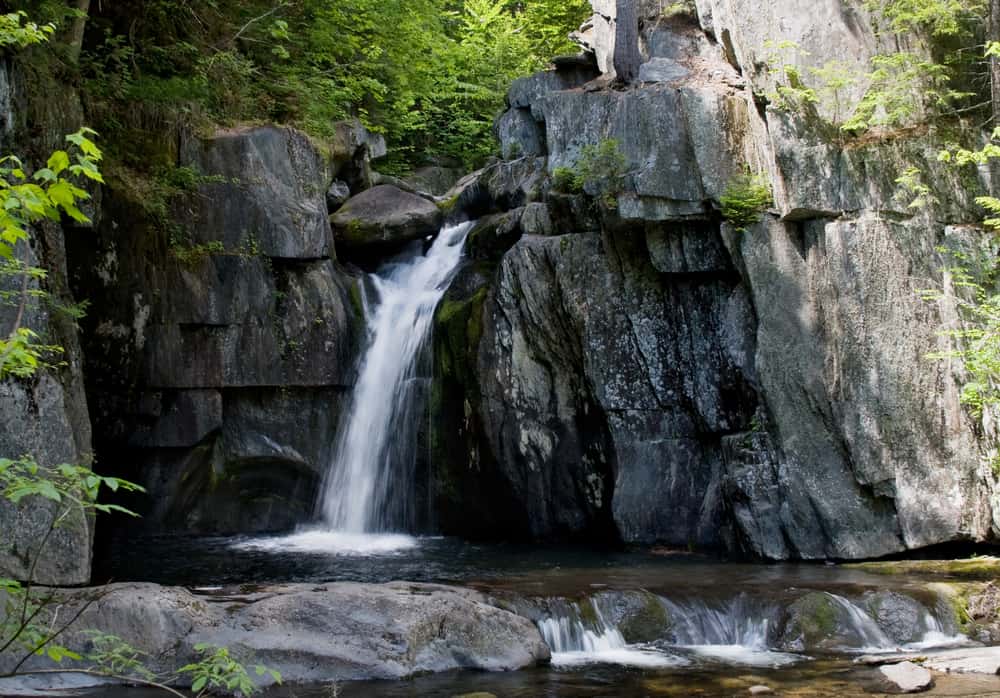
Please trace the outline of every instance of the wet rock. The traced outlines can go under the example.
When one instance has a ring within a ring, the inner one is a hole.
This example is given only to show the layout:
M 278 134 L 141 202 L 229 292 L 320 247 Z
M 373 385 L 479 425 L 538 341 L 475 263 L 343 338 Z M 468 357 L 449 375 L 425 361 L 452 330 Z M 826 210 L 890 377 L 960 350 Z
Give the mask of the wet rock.
M 774 694 L 774 690 L 769 687 L 765 685 L 757 685 L 749 687 L 748 692 L 751 695 L 770 695 Z
M 864 618 L 862 612 L 853 613 L 849 603 L 831 594 L 823 592 L 812 592 L 797 600 L 788 607 L 783 630 L 780 635 L 779 645 L 789 651 L 804 652 L 866 646 L 870 638 L 871 628 L 864 625 L 874 625 L 873 621 Z
M 442 219 L 442 212 L 436 205 L 421 197 L 390 185 L 378 185 L 348 200 L 330 219 L 333 226 L 337 247 L 347 253 L 371 250 L 387 251 L 411 241 L 438 233 Z
M 913 598 L 891 591 L 878 591 L 864 598 L 864 605 L 883 631 L 896 642 L 904 644 L 919 641 L 925 634 L 926 624 L 922 621 L 927 612 L 923 605 Z
M 916 693 L 926 691 L 933 687 L 934 681 L 931 671 L 911 662 L 901 662 L 901 663 L 883 666 L 879 668 L 879 674 L 890 686 L 894 692 L 907 693 Z
M 79 619 L 78 626 L 117 635 L 147 655 L 150 670 L 168 675 L 196 657 L 194 647 L 198 642 L 227 647 L 231 652 L 281 672 L 286 683 L 324 683 L 332 681 L 368 679 L 398 679 L 425 673 L 461 669 L 507 671 L 546 662 L 550 653 L 531 621 L 490 605 L 482 594 L 469 590 L 434 585 L 399 583 L 376 585 L 339 583 L 323 585 L 293 585 L 265 588 L 247 595 L 197 596 L 185 590 L 146 584 L 112 585 Z M 84 651 L 89 641 L 84 634 L 67 635 L 68 644 Z M 0 655 L 0 671 L 11 658 Z M 49 666 L 47 660 L 37 659 L 33 666 Z
M 672 620 L 666 607 L 656 595 L 643 591 L 633 592 L 604 592 L 594 595 L 593 601 L 598 607 L 605 622 L 609 625 L 618 629 L 628 643 L 651 643 L 669 638 Z

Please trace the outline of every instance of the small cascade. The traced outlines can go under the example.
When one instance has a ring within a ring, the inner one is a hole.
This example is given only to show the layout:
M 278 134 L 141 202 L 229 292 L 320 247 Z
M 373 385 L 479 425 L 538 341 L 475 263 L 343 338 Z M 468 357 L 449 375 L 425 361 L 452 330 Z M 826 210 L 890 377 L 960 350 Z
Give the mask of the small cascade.
M 698 601 L 680 601 L 662 600 L 674 622 L 673 632 L 675 641 L 681 645 L 713 645 L 742 646 L 754 649 L 767 649 L 772 639 L 771 633 L 780 624 L 781 608 L 778 604 L 753 601 L 744 593 L 716 605 Z
M 867 597 L 856 601 L 830 592 L 813 592 L 797 599 L 758 598 L 742 593 L 728 599 L 666 598 L 643 592 L 603 592 L 585 602 L 568 604 L 549 599 L 547 617 L 537 622 L 542 635 L 552 651 L 554 665 L 574 665 L 592 663 L 615 663 L 646 667 L 666 667 L 708 663 L 777 668 L 806 660 L 806 654 L 873 653 L 955 646 L 964 640 L 950 635 L 932 610 L 925 607 L 913 618 L 912 632 L 921 640 L 906 644 L 897 643 L 867 608 Z M 810 608 L 825 608 L 824 617 L 829 626 L 823 635 L 803 644 L 797 613 L 811 613 Z M 639 623 L 651 644 L 630 644 L 624 629 Z M 665 613 L 656 637 L 649 637 L 649 619 L 660 615 L 649 603 L 661 605 Z M 808 599 L 811 605 L 797 609 L 800 601 Z M 617 618 L 619 626 L 607 619 Z
M 552 652 L 552 664 L 556 666 L 570 666 L 597 663 L 608 663 L 647 668 L 660 668 L 686 665 L 688 660 L 648 646 L 627 644 L 621 631 L 606 620 L 597 603 L 592 599 L 585 602 L 587 613 L 577 604 L 572 604 L 564 615 L 547 617 L 538 622 L 539 631 Z

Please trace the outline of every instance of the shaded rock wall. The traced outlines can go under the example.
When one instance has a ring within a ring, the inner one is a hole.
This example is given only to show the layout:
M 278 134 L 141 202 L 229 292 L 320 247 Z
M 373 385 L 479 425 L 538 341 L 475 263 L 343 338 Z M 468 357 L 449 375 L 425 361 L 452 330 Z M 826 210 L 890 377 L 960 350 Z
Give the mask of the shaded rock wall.
M 74 252 L 74 283 L 95 302 L 87 323 L 88 382 L 101 468 L 140 481 L 150 492 L 137 505 L 144 515 L 141 525 L 158 530 L 231 532 L 283 529 L 310 516 L 315 489 L 324 470 L 342 402 L 354 379 L 355 360 L 364 336 L 359 276 L 347 272 L 335 259 L 325 196 L 339 163 L 322 154 L 304 135 L 288 128 L 260 127 L 219 133 L 208 139 L 187 139 L 180 145 L 178 165 L 199 173 L 198 185 L 171 198 L 168 224 L 147 215 L 125 187 L 111 188 L 96 239 Z
M 64 347 L 64 353 L 49 358 L 60 367 L 43 369 L 29 379 L 10 378 L 0 382 L 0 458 L 15 458 L 28 455 L 45 467 L 66 463 L 88 465 L 92 454 L 90 421 L 84 394 L 83 361 L 77 328 L 71 318 L 50 306 L 28 301 L 21 325 L 38 333 L 41 342 Z M 16 507 L 0 498 L 0 575 L 26 579 L 33 561 L 37 558 L 34 580 L 49 584 L 83 584 L 89 581 L 93 521 L 81 515 L 72 516 L 46 538 L 50 525 L 60 511 L 33 498 Z M 8 58 L 0 61 L 0 141 L 5 153 L 15 153 L 30 167 L 45 160 L 52 150 L 65 147 L 64 134 L 75 132 L 84 122 L 83 110 L 76 95 L 70 91 L 48 94 L 43 102 L 32 98 L 24 86 L 29 74 Z M 19 260 L 48 271 L 45 280 L 31 280 L 27 290 L 46 290 L 58 304 L 73 304 L 66 273 L 66 239 L 86 238 L 92 231 L 46 223 L 35 229 L 31 246 L 21 245 L 14 251 Z M 0 305 L 0 333 L 8 336 L 20 308 L 4 303 Z M 1 282 L 4 291 L 21 291 L 21 277 L 5 277 Z M 100 210 L 87 205 L 86 212 L 94 218 Z
M 642 41 L 647 63 L 660 59 L 659 78 L 612 92 L 598 82 L 578 88 L 549 73 L 514 84 L 502 125 L 517 110 L 519 127 L 500 131 L 506 152 L 531 154 L 482 173 L 480 192 L 508 178 L 507 191 L 526 191 L 517 202 L 522 238 L 491 259 L 477 261 L 472 289 L 439 313 L 437 382 L 442 395 L 466 395 L 461 411 L 440 402 L 442 522 L 450 533 L 480 521 L 515 521 L 509 528 L 540 539 L 609 533 L 626 541 L 719 547 L 774 559 L 874 557 L 945 542 L 995 540 L 996 478 L 985 464 L 976 425 L 958 401 L 959 366 L 926 358 L 949 345 L 938 331 L 957 322 L 953 306 L 921 300 L 919 290 L 949 284 L 940 244 L 973 245 L 975 216 L 972 199 L 986 183 L 936 162 L 931 141 L 920 136 L 845 144 L 805 117 L 759 110 L 746 82 L 760 47 L 756 15 L 729 26 L 719 3 L 698 3 L 707 35 L 687 18 L 645 18 Z M 614 210 L 600 209 L 592 198 L 554 192 L 547 177 L 558 167 L 575 167 L 583 146 L 615 138 L 627 165 Z M 718 198 L 747 166 L 768 173 L 776 204 L 760 225 L 738 233 L 720 219 Z M 894 179 L 913 164 L 924 167 L 938 206 L 916 213 Z M 874 44 L 863 16 L 843 8 L 836 25 L 855 36 L 848 58 L 866 60 Z M 460 516 L 460 497 L 484 487 L 495 494 L 492 500 L 478 494 L 472 516 Z M 511 208 L 500 195 L 487 197 L 495 211 Z M 796 24 L 785 29 L 807 35 L 811 29 Z

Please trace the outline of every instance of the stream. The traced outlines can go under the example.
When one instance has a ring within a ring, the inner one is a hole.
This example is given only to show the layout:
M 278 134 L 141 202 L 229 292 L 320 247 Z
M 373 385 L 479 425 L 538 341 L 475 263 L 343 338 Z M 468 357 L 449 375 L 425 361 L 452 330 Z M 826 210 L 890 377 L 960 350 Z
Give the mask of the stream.
M 104 547 L 95 561 L 95 581 L 141 581 L 187 587 L 197 594 L 230 596 L 281 583 L 385 582 L 397 580 L 462 585 L 484 592 L 495 604 L 532 620 L 552 653 L 550 665 L 516 673 L 453 672 L 392 682 L 366 681 L 318 686 L 276 687 L 264 692 L 270 698 L 301 696 L 457 696 L 474 693 L 498 696 L 728 696 L 747 693 L 752 685 L 766 685 L 786 695 L 862 695 L 871 688 L 872 670 L 852 663 L 857 655 L 960 646 L 970 643 L 959 631 L 952 606 L 919 578 L 877 576 L 832 564 L 747 564 L 657 549 L 623 551 L 570 547 L 472 543 L 452 538 L 411 536 L 414 504 L 412 500 L 416 432 L 423 413 L 422 390 L 415 387 L 435 308 L 461 261 L 463 243 L 472 224 L 445 227 L 425 253 L 389 263 L 371 278 L 376 297 L 368 300 L 369 338 L 352 401 L 334 439 L 331 459 L 316 506 L 317 523 L 277 536 L 117 538 Z M 1000 692 L 1000 678 L 948 678 L 935 689 L 938 695 L 987 695 Z M 119 697 L 153 695 L 141 689 L 101 687 L 98 694 Z

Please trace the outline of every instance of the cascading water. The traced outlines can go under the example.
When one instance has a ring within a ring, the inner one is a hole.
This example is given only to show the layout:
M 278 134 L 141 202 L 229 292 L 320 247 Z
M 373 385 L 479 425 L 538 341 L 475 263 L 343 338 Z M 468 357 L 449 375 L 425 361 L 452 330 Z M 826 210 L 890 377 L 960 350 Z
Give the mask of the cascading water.
M 418 368 L 420 357 L 426 346 L 435 310 L 461 262 L 465 238 L 474 223 L 469 222 L 443 228 L 425 254 L 386 264 L 370 278 L 375 297 L 367 308 L 368 340 L 349 408 L 340 423 L 331 461 L 321 487 L 317 510 L 323 526 L 304 529 L 284 538 L 244 542 L 238 547 L 270 550 L 354 554 L 384 553 L 416 546 L 415 538 L 397 532 L 409 530 L 414 514 L 413 498 L 418 426 L 423 410 L 423 387 Z
M 436 307 L 460 263 L 464 241 L 472 223 L 444 227 L 424 257 L 388 265 L 372 278 L 378 300 L 369 318 L 369 341 L 349 409 L 340 427 L 332 463 L 322 487 L 318 510 L 327 526 L 333 530 L 356 534 L 399 530 L 408 524 L 412 513 L 412 483 L 417 425 L 422 406 L 417 398 L 417 360 L 426 343 Z
M 620 630 L 607 622 L 597 603 L 591 598 L 588 609 L 593 617 L 589 627 L 579 606 L 574 603 L 566 615 L 546 618 L 538 622 L 539 631 L 552 652 L 552 663 L 556 666 L 569 666 L 593 663 L 609 663 L 650 668 L 681 666 L 688 662 L 682 658 L 651 648 L 627 644 Z
M 549 603 L 550 615 L 537 622 L 540 632 L 553 653 L 552 664 L 566 666 L 595 663 L 610 663 L 646 667 L 665 667 L 707 662 L 759 667 L 779 667 L 808 659 L 803 654 L 787 651 L 787 644 L 780 639 L 788 610 L 785 602 L 755 598 L 743 593 L 726 600 L 653 598 L 663 608 L 668 624 L 662 637 L 652 644 L 629 644 L 621 630 L 605 619 L 616 605 L 613 592 L 583 602 L 590 605 Z M 857 653 L 888 652 L 954 645 L 963 641 L 946 633 L 940 621 L 926 608 L 917 620 L 923 638 L 918 642 L 901 645 L 892 640 L 863 606 L 839 595 L 826 593 L 826 597 L 836 608 L 844 644 L 834 649 L 838 652 Z M 618 599 L 626 605 L 629 592 Z M 650 603 L 648 594 L 642 604 Z

